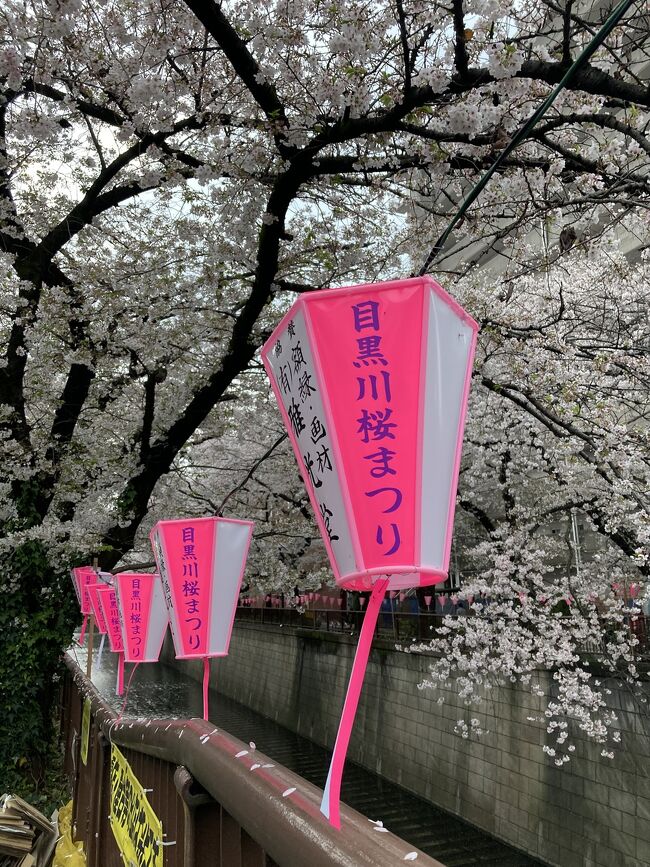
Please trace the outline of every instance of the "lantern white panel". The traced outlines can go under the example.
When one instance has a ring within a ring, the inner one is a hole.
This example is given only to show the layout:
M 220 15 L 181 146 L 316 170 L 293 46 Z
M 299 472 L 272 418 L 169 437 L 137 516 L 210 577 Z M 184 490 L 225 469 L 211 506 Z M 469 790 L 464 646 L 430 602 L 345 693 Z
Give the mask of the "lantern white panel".
M 325 412 L 321 384 L 316 368 L 303 310 L 296 306 L 277 339 L 266 355 L 266 361 L 274 382 L 276 392 L 297 459 L 324 539 L 328 539 L 335 563 L 340 575 L 355 572 L 357 567 L 342 492 L 345 481 L 342 477 L 334 448 L 334 441 Z M 321 347 L 321 352 L 327 351 L 336 352 L 338 347 Z
M 180 637 L 181 631 L 179 626 L 177 609 L 174 604 L 174 600 L 171 583 L 168 572 L 166 554 L 164 550 L 164 539 L 163 534 L 157 526 L 151 536 L 151 542 L 158 571 L 160 575 L 164 597 L 168 614 L 169 624 L 174 644 L 177 654 L 182 652 L 182 641 Z
M 155 575 L 152 589 L 149 625 L 145 650 L 145 661 L 157 661 L 159 657 L 169 620 L 161 578 Z
M 468 365 L 472 360 L 475 331 L 441 296 L 428 287 L 428 328 L 426 336 L 426 352 L 424 414 L 422 449 L 421 567 L 447 572 L 448 566 L 462 434 L 459 430 L 465 406 Z
M 232 521 L 221 520 L 215 523 L 215 546 L 213 559 L 210 628 L 208 643 L 210 655 L 226 655 L 228 651 L 233 621 L 251 533 L 251 525 Z

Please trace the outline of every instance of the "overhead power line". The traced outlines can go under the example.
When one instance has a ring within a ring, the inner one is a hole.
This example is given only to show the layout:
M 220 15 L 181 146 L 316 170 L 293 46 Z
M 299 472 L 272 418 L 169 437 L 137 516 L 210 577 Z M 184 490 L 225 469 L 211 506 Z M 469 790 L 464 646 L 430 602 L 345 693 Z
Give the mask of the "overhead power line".
M 478 197 L 496 171 L 517 146 L 524 140 L 580 68 L 584 66 L 618 23 L 622 17 L 638 0 L 622 0 L 613 10 L 596 34 L 568 69 L 562 79 L 532 115 L 513 136 L 508 144 L 490 167 L 471 190 L 450 222 L 431 250 L 419 274 L 421 276 L 427 273 L 446 243 L 453 230 L 472 204 Z

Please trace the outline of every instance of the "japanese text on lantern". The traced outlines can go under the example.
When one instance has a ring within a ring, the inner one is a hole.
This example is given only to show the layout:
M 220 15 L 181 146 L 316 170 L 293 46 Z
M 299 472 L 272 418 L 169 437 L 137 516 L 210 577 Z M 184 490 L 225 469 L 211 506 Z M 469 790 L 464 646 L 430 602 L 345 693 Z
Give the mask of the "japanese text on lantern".
M 117 650 L 122 644 L 120 626 L 119 610 L 116 591 L 112 588 L 107 592 L 108 606 L 107 624 L 113 645 L 113 650 Z
M 340 538 L 342 515 L 338 513 L 335 500 L 332 495 L 335 482 L 331 442 L 324 420 L 324 414 L 311 361 L 302 317 L 297 316 L 288 323 L 286 331 L 273 347 L 273 368 L 291 430 L 299 447 L 301 462 L 317 503 L 320 518 L 330 543 L 334 549 Z
M 141 654 L 140 644 L 142 644 L 141 627 L 142 614 L 141 603 L 141 579 L 133 579 L 130 609 L 127 627 L 130 635 L 131 654 L 133 658 L 139 658 Z
M 368 500 L 368 508 L 378 516 L 374 540 L 384 556 L 396 555 L 401 545 L 399 514 L 403 498 L 398 471 L 394 463 L 398 454 L 399 424 L 392 407 L 391 372 L 391 359 L 385 357 L 381 343 L 380 302 L 375 300 L 363 300 L 351 306 L 355 337 L 352 366 L 356 380 L 356 394 L 357 410 L 352 421 L 354 433 L 365 447 L 363 458 L 367 463 L 367 486 L 364 493 Z
M 195 531 L 192 526 L 181 527 L 183 576 L 182 593 L 183 597 L 185 621 L 188 628 L 188 643 L 191 650 L 198 650 L 200 643 L 200 632 L 202 624 L 202 605 L 199 566 L 195 550 Z

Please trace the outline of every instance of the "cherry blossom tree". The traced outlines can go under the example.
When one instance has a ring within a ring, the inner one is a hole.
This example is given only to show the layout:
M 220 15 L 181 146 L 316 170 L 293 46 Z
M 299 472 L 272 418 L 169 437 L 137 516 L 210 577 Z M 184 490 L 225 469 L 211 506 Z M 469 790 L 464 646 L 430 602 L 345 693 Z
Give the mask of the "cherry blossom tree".
M 226 507 L 260 519 L 254 561 L 260 581 L 293 587 L 296 563 L 305 579 L 319 581 L 324 568 L 300 483 L 282 443 L 251 473 L 281 434 L 257 357 L 258 347 L 298 292 L 416 272 L 463 197 L 600 26 L 604 13 L 586 3 L 453 1 L 450 8 L 417 0 L 344 4 L 104 0 L 6 0 L 0 12 L 0 314 L 4 353 L 0 368 L 0 429 L 4 448 L 0 481 L 0 554 L 5 605 L 0 614 L 0 660 L 5 728 L 0 740 L 0 766 L 29 753 L 38 774 L 38 743 L 45 738 L 56 660 L 73 622 L 67 567 L 95 555 L 106 569 L 125 558 L 148 559 L 144 539 L 155 516 L 214 510 L 235 487 Z M 430 268 L 483 323 L 458 525 L 481 537 L 463 553 L 506 607 L 515 584 L 543 617 L 561 591 L 544 591 L 549 563 L 561 559 L 561 547 L 540 532 L 552 518 L 577 508 L 602 540 L 602 558 L 571 577 L 576 611 L 615 574 L 647 573 L 647 440 L 644 411 L 648 343 L 644 299 L 648 144 L 647 19 L 637 8 L 573 80 L 541 123 L 509 158 Z M 445 638 L 460 666 L 467 653 L 469 627 Z M 603 633 L 592 614 L 575 626 L 573 648 L 586 630 Z M 516 663 L 523 673 L 534 660 L 564 665 L 546 650 Z M 629 640 L 621 629 L 613 660 L 627 663 Z

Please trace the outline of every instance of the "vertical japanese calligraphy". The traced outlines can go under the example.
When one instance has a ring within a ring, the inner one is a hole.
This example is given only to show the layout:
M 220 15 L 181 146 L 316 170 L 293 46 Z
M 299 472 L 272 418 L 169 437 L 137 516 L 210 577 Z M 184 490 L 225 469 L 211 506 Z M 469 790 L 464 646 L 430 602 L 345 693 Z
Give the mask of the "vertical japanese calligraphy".
M 321 530 L 339 572 L 344 573 L 356 569 L 356 563 L 336 467 L 336 460 L 333 450 L 331 433 L 326 422 L 324 405 L 315 370 L 314 359 L 303 314 L 298 310 L 279 331 L 268 352 L 265 348 L 264 360 L 273 382 L 278 399 L 286 415 L 287 426 L 295 453 L 303 474 Z
M 181 538 L 182 548 L 182 592 L 184 608 L 184 621 L 189 649 L 193 652 L 197 651 L 201 645 L 201 630 L 203 623 L 203 616 L 202 582 L 199 573 L 199 566 L 195 551 L 195 527 L 181 525 L 178 529 Z
M 378 373 L 365 371 L 356 377 L 358 388 L 357 399 L 360 415 L 356 420 L 356 434 L 368 448 L 363 456 L 370 464 L 368 468 L 369 478 L 365 496 L 371 498 L 370 509 L 378 512 L 375 541 L 385 557 L 397 555 L 401 546 L 400 521 L 403 498 L 398 471 L 393 464 L 399 449 L 399 426 L 391 404 L 392 400 L 390 359 L 385 357 L 381 345 L 380 300 L 362 300 L 351 305 L 354 331 L 362 336 L 355 337 L 356 343 L 353 366 L 362 369 L 377 365 L 385 367 Z M 378 486 L 371 482 L 382 480 L 387 477 L 387 481 Z M 392 515 L 386 520 L 382 515 Z M 381 499 L 374 500 L 379 495 Z

